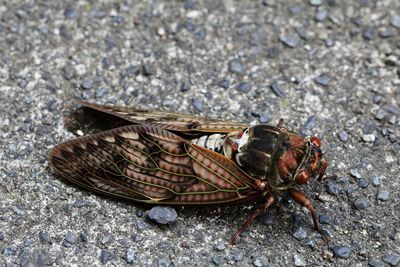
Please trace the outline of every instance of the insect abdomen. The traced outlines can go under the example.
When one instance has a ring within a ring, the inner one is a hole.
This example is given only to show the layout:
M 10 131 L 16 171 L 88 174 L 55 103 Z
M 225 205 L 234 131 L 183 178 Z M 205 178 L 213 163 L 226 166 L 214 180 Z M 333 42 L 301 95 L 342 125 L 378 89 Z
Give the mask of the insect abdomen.
M 192 143 L 199 145 L 206 148 L 214 151 L 218 153 L 222 153 L 223 149 L 223 146 L 226 134 L 212 134 L 210 135 L 204 135 L 198 138 L 191 140 Z

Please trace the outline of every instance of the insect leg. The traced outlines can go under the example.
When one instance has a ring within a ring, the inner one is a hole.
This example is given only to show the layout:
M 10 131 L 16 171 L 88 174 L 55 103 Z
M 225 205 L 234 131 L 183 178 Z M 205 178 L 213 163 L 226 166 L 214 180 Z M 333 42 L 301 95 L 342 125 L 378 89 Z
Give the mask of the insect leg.
M 280 128 L 285 128 L 284 125 L 284 119 L 282 118 L 280 119 L 279 120 L 277 127 Z
M 317 219 L 316 213 L 311 201 L 311 200 L 306 197 L 303 192 L 298 191 L 294 189 L 289 189 L 289 192 L 292 198 L 298 203 L 306 207 L 311 213 L 314 225 L 314 227 L 323 237 L 323 238 L 327 240 L 327 238 L 325 234 L 324 234 L 319 226 Z
M 270 192 L 267 196 L 267 199 L 265 204 L 260 207 L 248 217 L 241 227 L 238 230 L 234 236 L 233 235 L 230 242 L 232 245 L 234 244 L 238 241 L 239 237 L 240 234 L 245 231 L 256 217 L 260 214 L 265 212 L 268 208 L 270 206 L 275 202 L 275 198 Z

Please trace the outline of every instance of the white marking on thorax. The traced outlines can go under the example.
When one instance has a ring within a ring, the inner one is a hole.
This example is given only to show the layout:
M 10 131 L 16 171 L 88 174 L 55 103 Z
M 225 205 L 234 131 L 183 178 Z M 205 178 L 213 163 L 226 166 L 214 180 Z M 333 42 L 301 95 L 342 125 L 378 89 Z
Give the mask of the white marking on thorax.
M 196 144 L 201 146 L 219 153 L 221 153 L 223 144 L 225 139 L 225 136 L 227 135 L 221 134 L 214 134 L 210 135 L 205 135 L 195 139 L 191 140 L 192 143 Z
M 241 152 L 243 146 L 248 143 L 249 137 L 248 130 L 247 130 L 245 131 L 244 131 L 242 136 L 241 137 L 238 141 L 238 151 Z

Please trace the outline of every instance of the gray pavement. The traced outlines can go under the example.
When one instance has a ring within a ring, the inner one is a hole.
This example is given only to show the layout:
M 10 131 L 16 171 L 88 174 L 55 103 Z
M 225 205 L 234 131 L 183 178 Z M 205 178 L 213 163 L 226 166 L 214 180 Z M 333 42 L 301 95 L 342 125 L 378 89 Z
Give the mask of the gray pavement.
M 0 3 L 0 266 L 94 265 L 115 266 L 131 265 L 144 266 L 369 266 L 400 266 L 399 176 L 400 124 L 400 2 L 396 0 L 219 1 L 13 1 Z M 331 241 L 326 244 L 313 229 L 309 213 L 280 193 L 280 203 L 258 218 L 235 247 L 228 243 L 230 237 L 251 212 L 252 204 L 235 207 L 177 208 L 178 217 L 172 225 L 162 226 L 149 221 L 143 212 L 150 208 L 133 203 L 118 202 L 83 191 L 60 180 L 49 168 L 47 153 L 55 144 L 76 136 L 65 128 L 63 117 L 75 107 L 74 98 L 83 98 L 94 102 L 211 116 L 217 119 L 276 124 L 283 117 L 288 127 L 301 133 L 318 135 L 330 164 L 327 175 L 338 175 L 321 184 L 314 183 L 301 187 L 313 201 L 321 224 Z

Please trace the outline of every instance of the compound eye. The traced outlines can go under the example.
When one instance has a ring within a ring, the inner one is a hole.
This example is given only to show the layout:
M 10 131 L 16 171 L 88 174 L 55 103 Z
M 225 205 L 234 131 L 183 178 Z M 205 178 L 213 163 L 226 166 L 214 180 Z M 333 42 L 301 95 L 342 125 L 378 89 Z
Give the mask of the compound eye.
M 300 171 L 297 175 L 295 179 L 296 183 L 299 184 L 303 184 L 307 183 L 310 178 L 311 175 L 310 174 L 308 170 L 304 169 L 305 170 Z
M 319 147 L 321 146 L 321 142 L 319 138 L 314 136 L 313 138 L 312 136 L 310 140 L 313 146 Z

